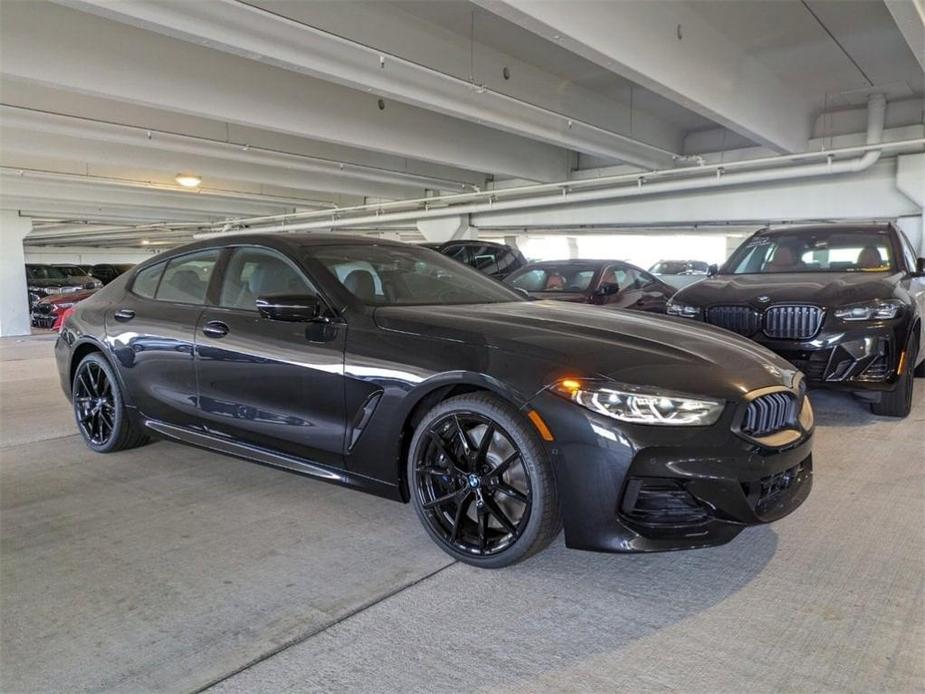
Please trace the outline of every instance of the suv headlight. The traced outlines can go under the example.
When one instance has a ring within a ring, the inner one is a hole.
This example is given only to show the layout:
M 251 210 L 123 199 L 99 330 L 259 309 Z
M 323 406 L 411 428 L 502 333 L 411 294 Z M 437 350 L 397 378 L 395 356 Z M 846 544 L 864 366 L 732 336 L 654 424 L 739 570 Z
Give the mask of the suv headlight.
M 903 305 L 900 300 L 884 300 L 846 305 L 835 309 L 834 314 L 836 318 L 846 321 L 886 320 L 895 318 L 901 312 Z
M 695 318 L 699 316 L 701 311 L 700 307 L 681 303 L 669 300 L 666 307 L 668 315 L 678 316 L 690 318 Z
M 724 401 L 691 397 L 687 395 L 650 390 L 604 381 L 589 381 L 573 379 L 562 379 L 551 386 L 552 392 L 594 412 L 622 421 L 639 424 L 682 426 L 704 426 L 713 424 L 718 420 L 725 406 Z

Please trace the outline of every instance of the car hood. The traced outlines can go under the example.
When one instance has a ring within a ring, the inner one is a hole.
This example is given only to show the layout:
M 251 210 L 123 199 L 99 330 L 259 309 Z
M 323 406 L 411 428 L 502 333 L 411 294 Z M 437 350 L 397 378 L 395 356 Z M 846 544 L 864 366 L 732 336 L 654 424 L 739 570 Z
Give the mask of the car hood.
M 547 370 L 536 375 L 547 386 L 551 379 L 565 376 L 606 377 L 623 383 L 735 400 L 748 391 L 774 385 L 791 386 L 797 372 L 791 365 L 763 347 L 727 331 L 683 319 L 552 301 L 526 301 L 496 304 L 453 306 L 383 307 L 375 310 L 375 320 L 381 329 L 437 339 L 483 346 L 544 362 Z
M 62 294 L 58 294 L 46 297 L 40 300 L 39 303 L 55 305 L 61 303 L 75 303 L 87 298 L 96 292 L 96 290 L 83 290 Z
M 778 303 L 794 302 L 815 304 L 826 307 L 892 297 L 896 286 L 902 275 L 878 272 L 804 273 L 749 274 L 745 275 L 718 275 L 682 289 L 674 296 L 673 301 L 701 306 L 720 303 L 727 304 L 748 304 L 759 308 Z M 758 297 L 767 297 L 766 301 L 758 301 Z

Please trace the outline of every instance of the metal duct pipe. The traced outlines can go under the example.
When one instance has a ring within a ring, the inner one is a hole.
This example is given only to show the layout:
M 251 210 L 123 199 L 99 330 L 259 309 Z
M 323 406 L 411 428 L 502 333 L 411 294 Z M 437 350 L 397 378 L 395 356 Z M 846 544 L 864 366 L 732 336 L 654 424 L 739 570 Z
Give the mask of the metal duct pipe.
M 408 221 L 462 215 L 536 208 L 658 194 L 860 172 L 870 167 L 879 160 L 883 149 L 903 149 L 925 145 L 925 138 L 881 144 L 885 118 L 885 98 L 881 93 L 870 96 L 868 109 L 867 145 L 828 152 L 816 152 L 678 170 L 667 170 L 615 177 L 622 181 L 632 180 L 632 185 L 575 192 L 568 189 L 585 184 L 594 184 L 595 180 L 573 181 L 447 197 L 451 199 L 478 198 L 488 201 L 432 207 L 450 201 L 439 197 L 427 200 L 397 202 L 380 206 L 367 206 L 340 210 L 330 215 L 315 212 L 297 216 L 314 220 L 260 227 L 259 222 L 282 218 L 271 217 L 235 220 L 235 225 L 251 226 L 246 230 L 225 233 L 235 234 L 260 232 L 267 233 L 339 228 L 358 225 Z M 649 178 L 672 174 L 701 172 L 706 169 L 712 173 L 678 180 L 648 182 Z M 825 157 L 825 163 L 780 166 L 783 160 Z M 418 204 L 418 209 L 395 212 L 381 212 L 382 207 Z M 762 170 L 725 173 L 727 168 L 750 166 L 768 165 Z M 839 161 L 832 161 L 837 154 L 862 151 L 860 157 Z M 359 212 L 369 210 L 370 214 L 338 218 L 337 213 Z M 530 191 L 556 189 L 556 193 L 530 197 Z M 495 200 L 494 198 L 516 193 L 522 196 L 511 200 Z M 198 233 L 195 238 L 218 236 L 221 232 Z

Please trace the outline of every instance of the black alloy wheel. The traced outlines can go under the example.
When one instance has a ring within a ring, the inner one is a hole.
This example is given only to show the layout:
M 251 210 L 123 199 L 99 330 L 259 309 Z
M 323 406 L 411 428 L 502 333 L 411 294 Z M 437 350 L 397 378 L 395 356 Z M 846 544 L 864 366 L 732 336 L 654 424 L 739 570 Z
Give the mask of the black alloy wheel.
M 72 397 L 75 416 L 79 430 L 86 444 L 95 451 L 105 453 L 135 447 L 145 442 L 147 438 L 130 420 L 126 414 L 118 384 L 109 364 L 99 353 L 91 353 L 80 362 L 75 373 L 72 388 Z
M 544 547 L 558 533 L 559 525 L 554 484 L 541 446 L 535 440 L 535 436 L 505 402 L 488 395 L 455 397 L 436 406 L 419 425 L 412 445 L 409 474 L 414 505 L 428 532 L 447 552 L 463 561 L 481 566 L 504 566 L 520 560 Z

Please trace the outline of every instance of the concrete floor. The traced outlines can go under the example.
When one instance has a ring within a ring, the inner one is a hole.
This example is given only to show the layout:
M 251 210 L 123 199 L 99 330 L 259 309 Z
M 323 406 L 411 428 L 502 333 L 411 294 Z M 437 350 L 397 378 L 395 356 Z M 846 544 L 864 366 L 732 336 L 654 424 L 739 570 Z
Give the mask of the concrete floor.
M 436 692 L 464 691 L 925 692 L 925 380 L 917 384 L 915 412 L 905 422 L 878 418 L 847 396 L 817 393 L 816 488 L 800 511 L 774 525 L 748 529 L 731 544 L 715 549 L 645 556 L 605 555 L 566 550 L 560 539 L 550 550 L 513 569 L 487 573 L 454 563 L 431 544 L 408 507 L 195 449 L 159 442 L 131 452 L 102 456 L 87 451 L 78 437 L 54 370 L 51 336 L 0 341 L 0 691 L 190 691 L 213 685 L 217 691 Z

